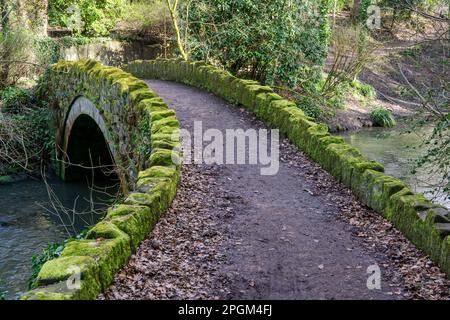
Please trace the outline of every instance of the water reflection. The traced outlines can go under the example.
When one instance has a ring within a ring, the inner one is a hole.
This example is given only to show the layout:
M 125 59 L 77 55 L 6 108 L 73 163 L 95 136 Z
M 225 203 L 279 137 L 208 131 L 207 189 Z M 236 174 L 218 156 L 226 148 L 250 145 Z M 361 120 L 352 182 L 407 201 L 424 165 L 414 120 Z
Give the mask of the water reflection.
M 416 192 L 425 194 L 429 198 L 438 203 L 450 207 L 450 200 L 444 194 L 435 191 L 434 185 L 440 182 L 440 176 L 430 172 L 429 168 L 422 168 L 415 171 L 414 161 L 425 152 L 426 148 L 423 144 L 423 139 L 431 134 L 432 128 L 419 128 L 412 131 L 407 131 L 400 127 L 391 129 L 375 128 L 366 129 L 358 132 L 345 133 L 342 135 L 346 142 L 357 148 L 366 156 L 383 164 L 385 168 L 386 173 L 404 181 Z

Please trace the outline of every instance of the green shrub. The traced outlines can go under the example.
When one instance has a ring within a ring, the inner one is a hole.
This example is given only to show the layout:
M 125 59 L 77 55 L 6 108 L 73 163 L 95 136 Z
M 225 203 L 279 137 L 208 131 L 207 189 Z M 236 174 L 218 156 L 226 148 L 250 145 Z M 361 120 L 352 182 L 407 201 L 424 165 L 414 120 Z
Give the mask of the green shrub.
M 206 60 L 212 63 L 220 65 L 235 74 L 257 80 L 270 85 L 281 84 L 294 88 L 299 85 L 300 79 L 307 79 L 314 83 L 320 80 L 320 73 L 314 72 L 315 78 L 310 78 L 310 74 L 304 74 L 304 70 L 309 71 L 316 67 L 321 68 L 327 56 L 330 29 L 327 16 L 330 4 L 329 0 L 307 1 L 262 0 L 258 1 L 240 0 L 198 0 L 190 8 L 188 18 L 183 7 L 180 12 L 185 20 L 189 21 L 188 29 L 189 33 L 189 47 L 192 58 L 196 60 Z
M 302 110 L 303 110 L 306 115 L 316 120 L 319 120 L 323 112 L 319 101 L 315 98 L 308 96 L 302 96 L 304 97 L 299 97 L 296 102 L 297 106 Z
M 24 63 L 25 62 L 32 61 L 33 55 L 33 51 L 29 49 L 32 48 L 34 36 L 27 28 L 15 28 L 4 32 L 0 32 L 0 60 L 5 61 L 12 61 L 7 63 L 0 63 L 0 88 L 13 85 L 20 79 L 30 77 L 37 71 L 35 67 L 30 64 Z
M 52 111 L 45 105 L 41 102 L 36 101 L 36 96 L 33 90 L 29 90 L 12 87 L 7 87 L 0 95 L 1 100 L 0 127 L 0 135 L 3 140 L 0 144 L 0 176 L 11 175 L 24 170 L 37 171 L 41 163 L 50 159 L 54 151 L 54 136 L 53 117 Z
M 110 30 L 114 28 L 118 20 L 122 15 L 125 4 L 125 0 L 49 0 L 49 7 L 48 12 L 50 25 L 68 27 L 72 27 L 75 32 L 90 36 L 95 36 L 108 35 Z M 79 21 L 76 21 L 77 11 L 79 11 Z M 77 26 L 78 22 L 82 24 Z
M 392 127 L 396 125 L 396 122 L 393 116 L 390 111 L 382 107 L 378 107 L 371 111 L 370 116 L 370 117 L 373 122 L 375 126 L 388 127 Z
M 1 97 L 0 97 L 2 105 L 2 111 L 10 113 L 19 113 L 23 108 L 28 107 L 33 103 L 34 98 L 32 93 L 30 90 L 21 88 L 13 87 L 6 87 L 1 93 Z
M 374 88 L 371 85 L 362 83 L 358 80 L 353 80 L 351 84 L 351 87 L 356 90 L 359 94 L 366 98 L 372 99 L 376 97 L 376 92 Z
M 317 84 L 315 88 L 317 94 L 321 96 L 324 105 L 326 105 L 332 108 L 340 109 L 345 108 L 346 102 L 346 96 L 349 90 L 349 84 L 345 81 L 341 82 L 336 85 L 331 89 L 325 89 L 328 91 L 324 91 L 324 87 L 326 83 L 327 79 L 323 77 Z

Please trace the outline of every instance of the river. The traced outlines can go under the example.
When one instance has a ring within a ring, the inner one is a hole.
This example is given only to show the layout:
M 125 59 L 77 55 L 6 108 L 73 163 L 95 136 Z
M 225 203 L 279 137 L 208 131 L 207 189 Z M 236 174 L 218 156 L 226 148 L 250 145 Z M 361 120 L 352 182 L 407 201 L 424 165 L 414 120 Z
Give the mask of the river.
M 384 165 L 386 174 L 393 176 L 407 183 L 415 192 L 423 194 L 435 202 L 450 208 L 450 199 L 440 192 L 437 192 L 432 186 L 440 181 L 439 176 L 435 174 L 430 174 L 430 170 L 421 168 L 414 172 L 415 163 L 414 160 L 425 153 L 426 148 L 423 143 L 423 139 L 430 135 L 432 128 L 428 127 L 418 128 L 411 132 L 404 129 L 404 126 L 400 125 L 398 127 L 389 129 L 383 128 L 370 128 L 355 132 L 343 133 L 342 135 L 346 142 L 359 149 L 364 155 L 370 159 L 378 161 Z
M 79 232 L 100 220 L 111 201 L 112 196 L 118 192 L 118 186 L 112 181 L 96 182 L 95 190 L 91 192 L 90 184 L 86 182 L 64 182 L 53 176 L 47 179 L 49 189 L 42 180 L 29 179 L 0 186 L 0 292 L 6 292 L 6 299 L 14 299 L 22 292 L 27 291 L 27 282 L 31 274 L 31 259 L 33 255 L 38 254 L 51 243 L 59 243 Z M 55 196 L 49 197 L 48 190 L 54 191 Z M 66 213 L 58 215 L 57 211 Z M 90 203 L 94 204 L 93 209 Z

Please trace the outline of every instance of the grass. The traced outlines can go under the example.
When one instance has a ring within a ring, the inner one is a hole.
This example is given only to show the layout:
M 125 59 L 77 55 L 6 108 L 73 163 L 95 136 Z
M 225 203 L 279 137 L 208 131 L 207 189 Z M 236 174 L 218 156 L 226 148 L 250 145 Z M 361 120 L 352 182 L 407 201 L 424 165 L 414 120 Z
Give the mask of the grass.
M 357 93 L 365 98 L 370 99 L 375 99 L 376 97 L 376 92 L 374 88 L 370 85 L 361 83 L 360 81 L 355 79 L 351 82 L 351 86 Z
M 388 110 L 382 107 L 377 107 L 371 111 L 370 116 L 375 126 L 388 127 L 393 127 L 397 124 L 391 112 Z

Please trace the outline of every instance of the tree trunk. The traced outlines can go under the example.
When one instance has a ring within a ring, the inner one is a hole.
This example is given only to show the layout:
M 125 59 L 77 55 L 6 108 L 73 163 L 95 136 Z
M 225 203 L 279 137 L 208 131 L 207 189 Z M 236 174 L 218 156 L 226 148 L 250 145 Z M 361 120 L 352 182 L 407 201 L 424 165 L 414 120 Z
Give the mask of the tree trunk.
M 31 8 L 33 13 L 31 16 L 32 21 L 32 25 L 34 33 L 39 36 L 47 36 L 48 22 L 48 0 L 33 0 L 37 3 L 36 4 L 35 8 Z
M 171 0 L 166 0 L 167 7 L 168 7 L 172 22 L 172 25 L 174 29 L 176 37 L 177 46 L 183 59 L 183 60 L 187 61 L 188 59 L 188 55 L 186 52 L 183 41 L 181 37 L 181 33 L 178 24 L 178 0 L 174 0 L 173 4 L 169 1 Z
M 20 28 L 23 28 L 27 26 L 28 18 L 28 14 L 27 5 L 25 0 L 15 0 L 10 2 L 12 2 L 12 10 L 9 18 L 10 30 L 14 31 Z
M 354 23 L 358 21 L 361 9 L 361 0 L 354 0 L 353 5 L 353 7 L 351 13 L 351 18 Z

